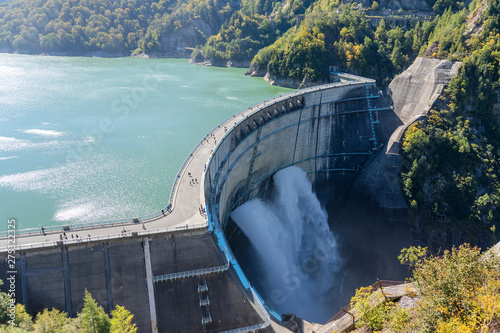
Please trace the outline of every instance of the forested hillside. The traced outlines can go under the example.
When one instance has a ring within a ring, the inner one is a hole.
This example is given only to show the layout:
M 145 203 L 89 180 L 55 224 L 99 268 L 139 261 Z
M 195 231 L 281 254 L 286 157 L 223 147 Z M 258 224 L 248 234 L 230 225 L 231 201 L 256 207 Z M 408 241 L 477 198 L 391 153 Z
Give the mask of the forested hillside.
M 230 17 L 232 10 L 228 1 L 208 0 L 198 0 L 189 2 L 162 0 L 158 2 L 151 0 L 123 0 L 119 1 L 103 0 L 42 0 L 36 1 L 14 0 L 9 3 L 0 4 L 0 50 L 7 52 L 63 54 L 85 54 L 98 51 L 105 52 L 110 55 L 124 55 L 145 53 L 162 56 L 186 56 L 183 46 L 192 46 L 205 43 L 207 37 L 216 32 L 222 24 Z
M 187 1 L 177 0 L 100 0 L 14 0 L 0 4 L 0 50 L 6 52 L 60 54 L 86 54 L 98 52 L 112 56 L 136 54 L 146 54 L 156 56 L 188 56 L 194 48 L 193 56 L 200 61 L 209 61 L 216 65 L 225 65 L 230 60 L 234 65 L 247 66 L 260 49 L 274 43 L 279 37 L 312 40 L 321 39 L 319 35 L 311 31 L 312 26 L 325 30 L 326 42 L 337 39 L 343 26 L 352 30 L 343 34 L 343 42 L 360 44 L 364 42 L 364 34 L 374 40 L 373 31 L 364 18 L 363 5 L 343 6 L 338 1 L 289 0 L 280 1 L 274 0 L 191 0 Z M 430 4 L 423 0 L 407 2 L 418 9 L 429 9 Z M 255 63 L 261 70 L 266 59 L 265 52 Z M 298 22 L 304 19 L 307 29 L 294 30 Z M 378 4 L 370 0 L 364 5 L 376 8 Z M 385 3 L 388 9 L 395 6 L 392 0 Z M 324 52 L 331 52 L 331 45 L 327 44 Z M 341 42 L 339 53 L 352 50 L 344 50 Z M 388 37 L 400 38 L 396 35 Z
M 435 31 L 430 35 L 426 52 L 428 56 L 464 61 L 458 73 L 432 110 L 427 120 L 415 123 L 407 130 L 403 147 L 404 158 L 401 182 L 415 221 L 426 222 L 428 226 L 445 230 L 455 230 L 455 234 L 463 233 L 469 241 L 485 244 L 498 241 L 500 223 L 500 149 L 499 114 L 500 44 L 500 2 L 495 0 L 486 2 L 472 2 L 469 9 L 453 13 L 449 10 L 437 21 Z

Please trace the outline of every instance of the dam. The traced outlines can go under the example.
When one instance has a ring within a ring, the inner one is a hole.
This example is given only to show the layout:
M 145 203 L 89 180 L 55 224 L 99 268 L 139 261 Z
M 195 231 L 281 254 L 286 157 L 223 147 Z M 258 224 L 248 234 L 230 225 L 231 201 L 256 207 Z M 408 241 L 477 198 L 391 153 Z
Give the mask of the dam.
M 372 80 L 344 73 L 331 72 L 334 83 L 296 91 L 257 104 L 226 120 L 205 136 L 189 155 L 178 173 L 169 202 L 163 210 L 145 217 L 134 217 L 118 224 L 48 228 L 42 232 L 17 232 L 14 247 L 8 247 L 9 235 L 0 235 L 0 255 L 4 264 L 8 262 L 8 249 L 15 251 L 15 267 L 0 272 L 0 278 L 4 281 L 9 273 L 16 276 L 16 299 L 31 313 L 54 307 L 74 316 L 83 308 L 83 293 L 87 289 L 108 313 L 115 305 L 123 305 L 132 312 L 140 332 L 219 332 L 282 331 L 280 324 L 281 316 L 261 298 L 242 270 L 228 242 L 237 232 L 231 225 L 230 214 L 249 199 L 266 196 L 272 189 L 272 175 L 286 167 L 297 166 L 306 172 L 313 186 L 331 194 L 351 188 L 366 192 L 387 209 L 406 209 L 398 186 L 393 186 L 398 164 L 399 143 L 406 127 L 427 112 L 459 65 L 446 61 L 418 58 L 413 67 L 396 79 L 391 87 L 393 104 L 387 100 Z M 62 232 L 81 235 L 76 239 L 61 239 Z

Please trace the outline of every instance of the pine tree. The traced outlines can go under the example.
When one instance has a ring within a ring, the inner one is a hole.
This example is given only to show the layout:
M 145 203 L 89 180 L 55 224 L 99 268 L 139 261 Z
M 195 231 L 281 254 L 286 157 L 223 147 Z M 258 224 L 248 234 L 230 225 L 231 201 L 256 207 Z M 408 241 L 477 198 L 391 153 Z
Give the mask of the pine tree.
M 85 289 L 84 303 L 84 307 L 79 315 L 81 317 L 83 329 L 83 332 L 88 333 L 106 333 L 110 332 L 110 321 L 108 316 L 102 307 L 98 305 L 89 292 Z

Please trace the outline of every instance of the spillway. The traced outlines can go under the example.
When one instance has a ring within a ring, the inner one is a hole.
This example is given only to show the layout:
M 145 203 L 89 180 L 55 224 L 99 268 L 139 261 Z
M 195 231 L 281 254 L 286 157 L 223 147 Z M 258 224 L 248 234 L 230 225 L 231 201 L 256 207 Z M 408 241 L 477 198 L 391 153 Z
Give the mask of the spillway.
M 243 269 L 262 296 L 269 309 L 275 309 L 279 313 L 293 312 L 309 320 L 317 322 L 326 321 L 332 314 L 332 298 L 344 278 L 340 272 L 340 259 L 334 234 L 330 231 L 328 216 L 311 189 L 319 190 L 330 197 L 339 194 L 355 180 L 363 165 L 373 159 L 378 154 L 391 133 L 401 122 L 376 86 L 373 80 L 346 74 L 336 74 L 337 83 L 299 91 L 279 97 L 250 110 L 243 120 L 234 123 L 213 153 L 207 167 L 204 186 L 208 218 L 222 247 L 232 248 L 244 265 Z M 252 247 L 242 257 L 241 247 Z
M 300 168 L 293 166 L 281 170 L 272 177 L 276 187 L 276 194 L 272 201 L 266 202 L 259 199 L 253 199 L 238 208 L 232 213 L 231 217 L 249 240 L 256 254 L 249 263 L 253 264 L 260 272 L 262 291 L 267 304 L 281 313 L 298 313 L 305 319 L 317 322 L 328 319 L 331 314 L 328 304 L 331 296 L 329 292 L 335 280 L 334 276 L 342 268 L 335 237 L 329 227 L 327 214 L 313 191 L 307 175 Z

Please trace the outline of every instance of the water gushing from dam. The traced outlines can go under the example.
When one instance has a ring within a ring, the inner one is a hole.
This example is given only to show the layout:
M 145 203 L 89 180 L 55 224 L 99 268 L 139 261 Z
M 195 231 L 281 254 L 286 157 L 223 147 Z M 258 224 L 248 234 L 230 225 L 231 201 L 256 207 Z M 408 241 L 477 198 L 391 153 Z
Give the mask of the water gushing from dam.
M 291 312 L 309 320 L 318 321 L 332 314 L 324 304 L 330 302 L 331 294 L 327 291 L 332 287 L 335 273 L 339 271 L 341 263 L 335 238 L 328 225 L 328 216 L 315 194 L 306 173 L 297 167 L 289 167 L 276 173 L 273 177 L 276 190 L 273 200 L 265 203 L 259 199 L 254 199 L 237 208 L 232 214 L 232 218 L 250 241 L 257 256 L 255 264 L 259 266 L 262 282 L 262 293 L 267 303 L 282 313 Z

